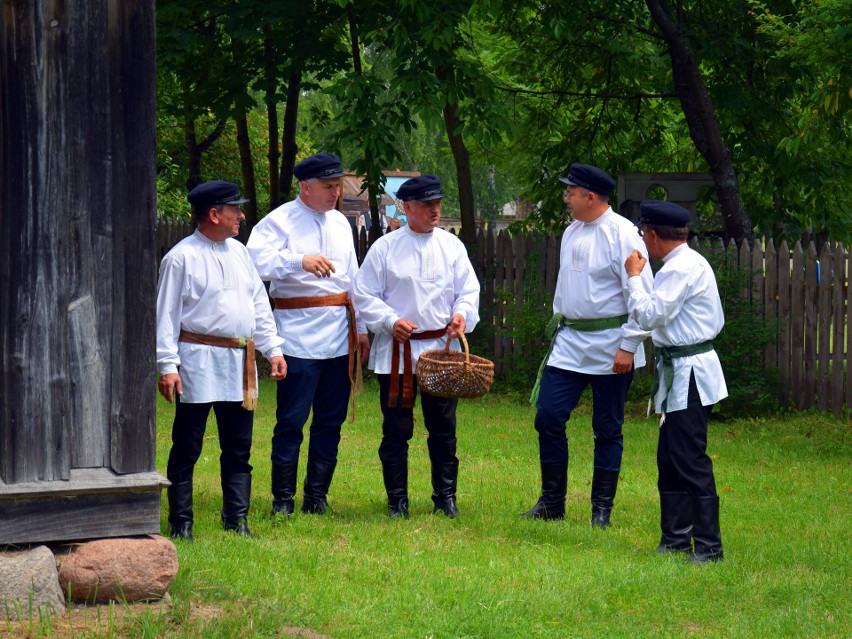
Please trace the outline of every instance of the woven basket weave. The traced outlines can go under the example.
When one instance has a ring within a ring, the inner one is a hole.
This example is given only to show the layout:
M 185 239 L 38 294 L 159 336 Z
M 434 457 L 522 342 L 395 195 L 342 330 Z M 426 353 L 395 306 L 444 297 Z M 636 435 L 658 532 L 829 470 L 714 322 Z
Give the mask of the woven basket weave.
M 494 378 L 494 364 L 487 359 L 470 354 L 465 334 L 459 334 L 465 352 L 449 350 L 451 339 L 448 337 L 444 350 L 423 351 L 418 360 L 415 371 L 418 387 L 432 395 L 445 398 L 472 398 L 481 396 L 489 391 Z

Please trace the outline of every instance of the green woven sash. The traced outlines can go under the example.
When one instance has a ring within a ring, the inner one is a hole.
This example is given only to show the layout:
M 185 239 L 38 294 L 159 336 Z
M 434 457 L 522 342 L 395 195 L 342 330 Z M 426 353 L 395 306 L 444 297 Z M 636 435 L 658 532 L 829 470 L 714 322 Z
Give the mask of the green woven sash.
M 672 386 L 674 374 L 673 359 L 680 358 L 699 354 L 715 350 L 712 341 L 707 341 L 693 345 L 673 346 L 664 347 L 660 346 L 654 346 L 655 359 L 657 363 L 662 362 L 663 372 L 663 381 L 665 385 L 665 394 L 661 409 L 662 414 L 666 412 L 668 395 Z M 654 398 L 660 386 L 660 381 L 656 365 L 651 393 L 651 398 Z
M 545 335 L 550 341 L 550 347 L 539 368 L 536 381 L 530 399 L 531 406 L 536 407 L 539 394 L 541 381 L 546 364 L 553 349 L 556 336 L 561 328 L 568 326 L 578 331 L 588 332 L 619 328 L 629 319 L 627 314 L 613 317 L 586 319 L 567 319 L 561 313 L 557 313 L 552 316 L 545 330 Z

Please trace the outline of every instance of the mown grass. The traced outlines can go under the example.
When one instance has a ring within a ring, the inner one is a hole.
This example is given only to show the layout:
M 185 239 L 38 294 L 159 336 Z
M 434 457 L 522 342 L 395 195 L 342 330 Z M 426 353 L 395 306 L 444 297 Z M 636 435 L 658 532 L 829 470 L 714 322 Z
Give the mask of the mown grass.
M 852 637 L 852 616 L 849 608 L 852 438 L 849 421 L 815 413 L 711 424 L 710 441 L 722 503 L 722 528 L 726 562 L 697 568 L 653 552 L 659 537 L 655 462 L 656 420 L 633 416 L 626 424 L 624 466 L 611 530 L 592 530 L 588 524 L 592 442 L 590 417 L 582 407 L 568 425 L 571 455 L 568 508 L 565 522 L 525 521 L 516 516 L 535 502 L 539 488 L 536 438 L 531 407 L 495 395 L 459 405 L 460 519 L 431 516 L 429 466 L 422 421 L 418 421 L 410 459 L 411 520 L 394 522 L 388 518 L 377 452 L 381 431 L 375 383 L 359 398 L 356 424 L 345 424 L 338 468 L 330 496 L 334 517 L 298 515 L 277 525 L 269 521 L 270 436 L 274 421 L 274 386 L 265 381 L 255 425 L 255 477 L 250 524 L 255 537 L 247 541 L 220 530 L 221 493 L 218 476 L 218 444 L 212 420 L 195 478 L 196 542 L 177 542 L 181 569 L 171 587 L 172 606 L 130 613 L 107 630 L 90 629 L 73 637 L 269 637 L 296 636 L 434 638 L 495 637 Z M 158 407 L 158 469 L 165 474 L 173 409 L 161 401 Z M 165 498 L 161 522 L 166 531 Z

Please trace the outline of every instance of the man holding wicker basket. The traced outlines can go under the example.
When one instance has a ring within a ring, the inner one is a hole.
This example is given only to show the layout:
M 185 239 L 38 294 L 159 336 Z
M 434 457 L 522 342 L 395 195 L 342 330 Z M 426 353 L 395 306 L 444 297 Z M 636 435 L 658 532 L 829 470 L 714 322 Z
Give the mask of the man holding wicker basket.
M 421 353 L 450 346 L 459 350 L 457 338 L 475 327 L 479 319 L 479 283 L 464 246 L 454 235 L 439 228 L 443 194 L 439 178 L 431 175 L 422 175 L 405 181 L 396 192 L 409 219 L 407 225 L 378 239 L 370 249 L 355 279 L 354 290 L 355 305 L 370 331 L 375 335 L 368 366 L 375 371 L 380 385 L 380 400 L 383 417 L 383 436 L 379 451 L 391 517 L 408 518 L 408 443 L 413 435 L 413 408 L 417 390 L 414 368 Z M 421 400 L 432 471 L 434 513 L 442 513 L 451 518 L 457 517 L 456 494 L 459 462 L 456 453 L 456 397 L 440 397 L 421 389 Z

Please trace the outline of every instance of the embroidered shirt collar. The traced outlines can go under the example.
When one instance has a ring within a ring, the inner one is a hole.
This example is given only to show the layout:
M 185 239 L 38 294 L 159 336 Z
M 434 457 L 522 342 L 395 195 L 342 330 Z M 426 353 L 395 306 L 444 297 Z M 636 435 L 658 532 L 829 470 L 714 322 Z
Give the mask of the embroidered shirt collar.
M 417 238 L 423 239 L 427 239 L 433 236 L 434 229 L 424 233 L 419 233 L 412 230 L 410 226 L 406 225 L 404 228 L 407 232 Z
M 297 204 L 304 210 L 319 218 L 324 216 L 324 213 L 316 210 L 308 206 L 302 199 L 299 194 L 296 199 Z
M 674 257 L 682 252 L 688 247 L 687 242 L 679 245 L 670 251 L 667 255 L 663 257 L 664 264 Z
M 227 240 L 217 241 L 213 240 L 205 235 L 197 227 L 194 232 L 195 236 L 206 243 L 212 246 L 223 246 Z

